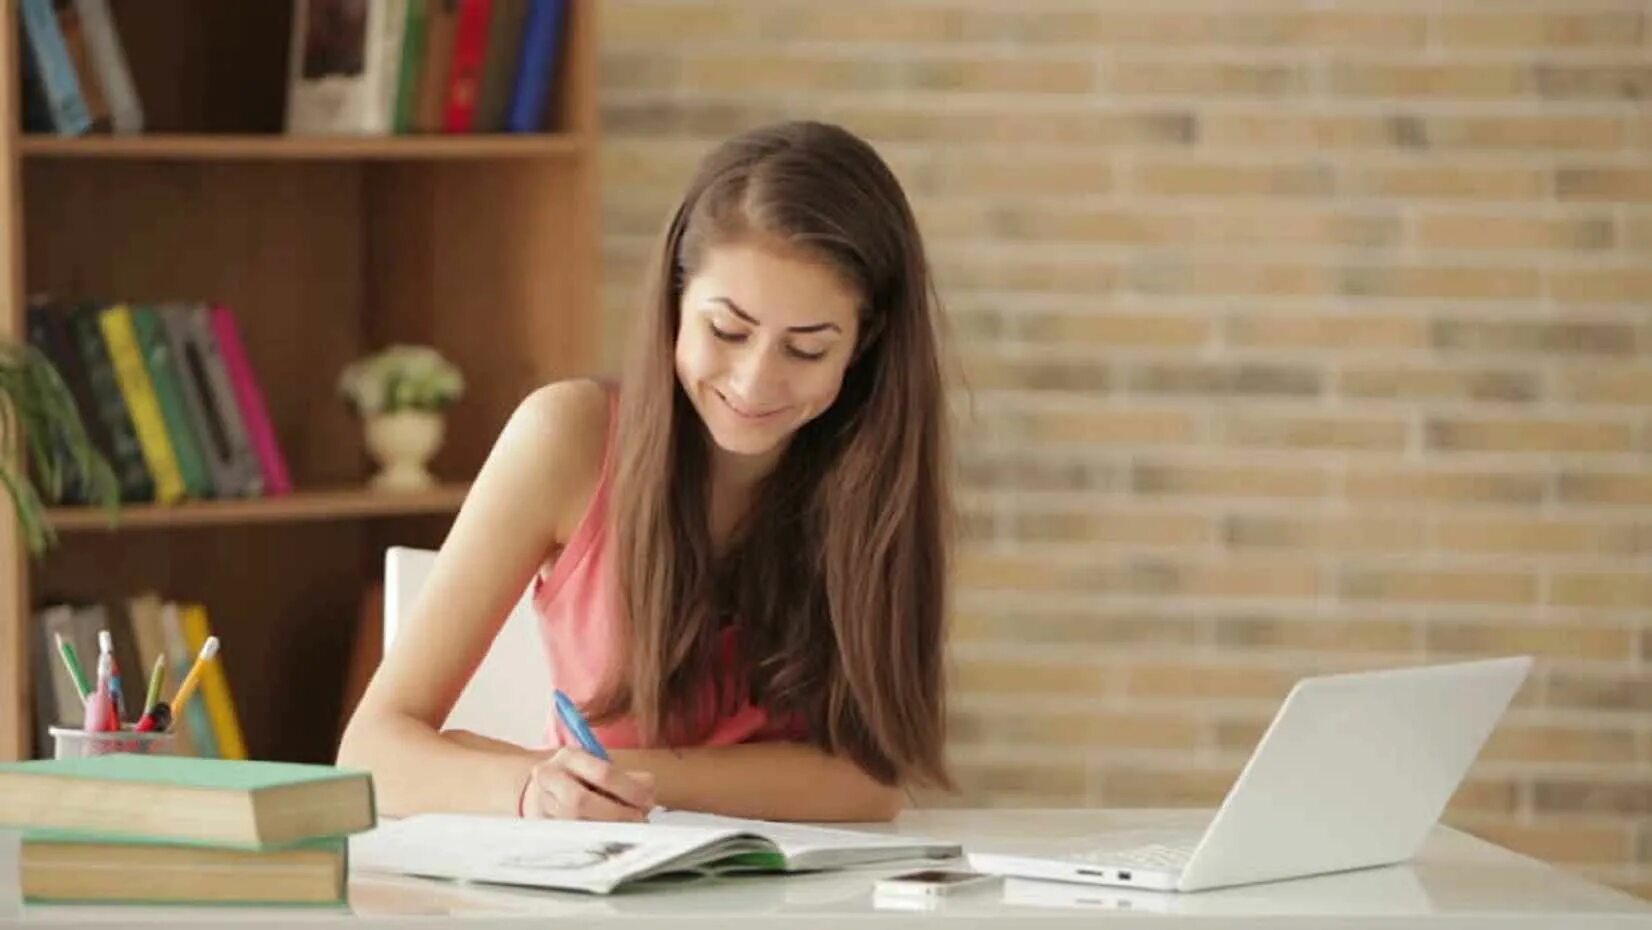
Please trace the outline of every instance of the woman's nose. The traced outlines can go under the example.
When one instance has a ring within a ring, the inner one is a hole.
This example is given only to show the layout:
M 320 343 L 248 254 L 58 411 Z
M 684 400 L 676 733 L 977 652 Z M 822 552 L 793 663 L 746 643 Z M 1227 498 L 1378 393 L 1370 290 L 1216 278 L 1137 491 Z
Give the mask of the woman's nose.
M 774 386 L 773 381 L 778 375 L 771 353 L 764 347 L 752 346 L 739 358 L 734 366 L 732 384 L 743 401 L 760 403 L 768 399 Z

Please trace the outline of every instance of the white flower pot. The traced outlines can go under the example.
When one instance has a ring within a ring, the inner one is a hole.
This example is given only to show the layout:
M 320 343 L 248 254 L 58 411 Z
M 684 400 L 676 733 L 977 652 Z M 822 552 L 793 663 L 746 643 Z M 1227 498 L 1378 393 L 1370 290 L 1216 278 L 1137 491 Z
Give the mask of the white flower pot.
M 441 445 L 444 432 L 444 417 L 439 413 L 424 411 L 400 411 L 392 413 L 375 415 L 367 419 L 364 425 L 366 446 L 382 469 L 368 482 L 371 488 L 383 491 L 410 491 L 427 489 L 436 484 L 426 466 Z

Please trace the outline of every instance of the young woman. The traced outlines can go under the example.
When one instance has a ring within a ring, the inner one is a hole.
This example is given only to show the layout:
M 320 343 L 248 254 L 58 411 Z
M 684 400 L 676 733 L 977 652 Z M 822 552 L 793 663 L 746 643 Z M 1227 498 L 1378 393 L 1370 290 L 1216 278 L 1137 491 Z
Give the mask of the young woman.
M 472 487 L 409 619 L 361 700 L 340 747 L 339 764 L 371 769 L 386 813 L 458 810 L 559 818 L 640 819 L 655 805 L 769 819 L 873 820 L 894 817 L 910 784 L 945 784 L 942 653 L 950 518 L 936 304 L 918 230 L 897 179 L 867 144 L 839 127 L 789 122 L 756 130 L 722 144 L 707 156 L 666 228 L 632 356 L 618 387 L 574 380 L 541 388 L 514 412 Z M 554 682 L 584 708 L 611 759 L 604 763 L 548 721 L 550 749 L 519 747 L 439 727 L 512 605 L 531 580 Z

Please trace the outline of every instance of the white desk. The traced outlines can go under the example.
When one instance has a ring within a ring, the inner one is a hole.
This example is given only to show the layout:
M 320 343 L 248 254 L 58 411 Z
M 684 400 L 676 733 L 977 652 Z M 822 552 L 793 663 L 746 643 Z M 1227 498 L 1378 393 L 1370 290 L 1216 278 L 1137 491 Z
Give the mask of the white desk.
M 1070 927 L 1178 927 L 1451 928 L 1652 928 L 1652 905 L 1442 826 L 1411 865 L 1184 895 L 1016 880 L 944 899 L 934 911 L 889 908 L 872 895 L 872 879 L 906 867 L 790 876 L 759 876 L 640 888 L 606 897 L 464 885 L 403 877 L 357 874 L 352 877 L 350 910 L 72 907 L 24 908 L 20 921 L 29 926 L 276 927 L 402 928 L 454 923 L 502 928 L 629 927 L 780 927 L 791 930 L 870 923 L 879 927 L 1029 927 L 1059 930 Z M 962 842 L 1035 842 L 1141 825 L 1151 811 L 952 811 L 909 812 L 892 825 L 868 828 Z M 1196 821 L 1209 813 L 1179 812 L 1175 816 Z M 19 916 L 0 914 L 0 924 Z

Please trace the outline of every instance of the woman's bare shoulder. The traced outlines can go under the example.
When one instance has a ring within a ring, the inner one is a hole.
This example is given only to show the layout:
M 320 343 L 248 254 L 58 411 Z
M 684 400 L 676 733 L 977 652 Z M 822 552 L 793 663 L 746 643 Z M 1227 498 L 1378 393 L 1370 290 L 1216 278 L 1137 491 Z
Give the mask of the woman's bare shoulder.
M 535 390 L 522 401 L 506 428 L 510 456 L 520 467 L 535 473 L 541 492 L 538 498 L 549 510 L 545 517 L 552 522 L 556 542 L 565 542 L 583 515 L 600 479 L 609 430 L 610 404 L 609 388 L 598 382 L 581 378 L 547 384 Z

